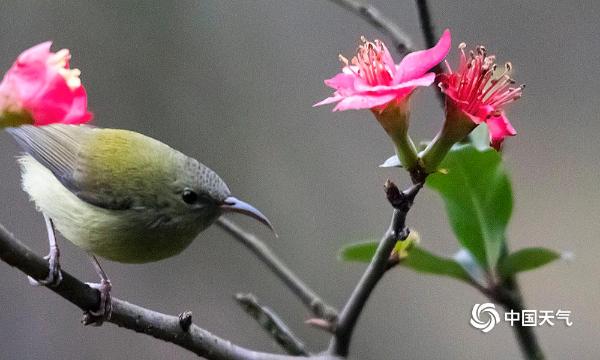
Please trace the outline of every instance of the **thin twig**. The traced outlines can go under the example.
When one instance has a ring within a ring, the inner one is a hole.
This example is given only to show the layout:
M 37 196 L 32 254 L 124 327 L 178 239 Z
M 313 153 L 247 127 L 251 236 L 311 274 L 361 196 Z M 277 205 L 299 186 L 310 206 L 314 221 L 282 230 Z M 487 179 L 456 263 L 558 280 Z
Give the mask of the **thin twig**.
M 409 230 L 405 228 L 406 217 L 415 198 L 423 184 L 417 184 L 401 193 L 389 179 L 386 183 L 386 193 L 390 202 L 394 208 L 391 224 L 379 244 L 374 256 L 339 316 L 334 335 L 328 351 L 332 354 L 344 357 L 348 355 L 352 335 L 357 322 L 372 292 L 387 270 L 390 256 L 397 241 L 406 239 Z
M 390 37 L 393 45 L 401 55 L 405 55 L 411 51 L 412 51 L 412 43 L 409 37 L 392 21 L 386 17 L 376 8 L 368 4 L 363 4 L 354 0 L 328 0 L 352 12 L 359 16 L 386 35 Z
M 216 224 L 226 231 L 256 255 L 276 276 L 280 278 L 283 282 L 302 302 L 317 317 L 331 322 L 335 322 L 337 318 L 337 311 L 332 307 L 328 305 L 272 252 L 265 243 L 253 234 L 247 232 L 230 220 L 222 217 L 217 220 Z
M 252 294 L 247 294 L 239 293 L 234 296 L 236 300 L 240 305 L 244 311 L 254 318 L 265 331 L 274 338 L 277 343 L 290 355 L 299 355 L 308 356 L 309 354 L 304 343 L 300 340 L 277 314 L 270 308 L 259 304 L 258 299 Z
M 112 302 L 112 316 L 107 322 L 175 344 L 209 360 L 293 360 L 299 358 L 293 356 L 269 353 L 258 352 L 236 345 L 209 332 L 192 323 L 187 330 L 182 329 L 180 317 L 164 314 L 141 307 L 113 297 Z M 48 271 L 48 264 L 46 260 L 34 253 L 17 239 L 0 224 L 0 259 L 35 279 L 46 278 Z M 100 304 L 100 297 L 99 292 L 63 270 L 63 281 L 57 286 L 48 288 L 84 311 L 97 310 Z M 340 359 L 327 355 L 321 355 L 309 358 L 315 360 L 329 360 Z
M 428 48 L 435 46 L 436 42 L 435 28 L 433 24 L 432 19 L 427 0 L 416 0 L 416 2 L 421 28 L 423 34 Z M 436 94 L 441 103 L 442 107 L 445 107 L 445 97 L 441 90 L 436 85 Z M 437 74 L 441 74 L 443 71 L 441 64 L 437 64 L 432 70 Z

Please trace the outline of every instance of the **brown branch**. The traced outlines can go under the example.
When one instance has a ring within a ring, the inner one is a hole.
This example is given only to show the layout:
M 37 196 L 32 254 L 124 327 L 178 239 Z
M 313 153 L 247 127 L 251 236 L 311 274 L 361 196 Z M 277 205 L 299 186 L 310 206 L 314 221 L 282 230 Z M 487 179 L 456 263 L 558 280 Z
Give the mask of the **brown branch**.
M 335 323 L 337 316 L 337 311 L 332 307 L 327 304 L 290 269 L 272 252 L 264 242 L 253 234 L 244 230 L 230 220 L 222 217 L 217 220 L 216 224 L 253 252 L 276 276 L 280 278 L 283 282 L 302 302 L 316 317 Z
M 273 310 L 268 307 L 261 305 L 253 294 L 239 293 L 235 295 L 235 299 L 245 312 L 255 319 L 260 326 L 270 335 L 274 338 L 277 343 L 290 355 L 299 355 L 306 356 L 310 355 L 306 348 L 306 345 L 300 340 L 277 314 Z
M 503 283 L 494 287 L 490 290 L 484 292 L 490 299 L 503 307 L 507 311 L 514 311 L 521 313 L 525 308 L 522 295 L 519 287 L 514 277 L 505 278 Z M 524 326 L 520 321 L 517 325 L 512 327 L 524 358 L 530 360 L 544 360 L 545 356 L 533 328 L 529 326 Z
M 393 45 L 401 55 L 405 55 L 411 51 L 412 51 L 412 43 L 409 37 L 392 21 L 386 17 L 376 8 L 368 4 L 364 4 L 354 0 L 328 0 L 354 13 L 363 19 L 386 35 L 390 37 Z
M 175 344 L 207 359 L 214 360 L 293 360 L 299 358 L 293 356 L 269 353 L 258 352 L 236 345 L 209 332 L 192 323 L 183 316 L 184 322 L 180 317 L 167 315 L 141 307 L 113 297 L 112 302 L 112 317 L 107 322 Z M 0 259 L 35 279 L 46 278 L 48 271 L 48 263 L 18 240 L 0 224 Z M 63 281 L 57 286 L 48 288 L 84 311 L 97 310 L 100 304 L 99 292 L 63 270 Z M 328 355 L 320 355 L 309 358 L 315 360 L 340 360 Z
M 432 19 L 427 0 L 416 0 L 416 2 L 421 28 L 423 34 L 428 48 L 435 46 L 436 42 L 435 30 Z M 445 106 L 445 97 L 440 88 L 436 86 L 436 94 L 441 104 L 442 108 L 446 107 Z M 433 69 L 436 74 L 440 74 L 444 72 L 443 71 L 441 64 L 437 64 Z
M 337 356 L 346 357 L 349 351 L 352 334 L 365 305 L 370 297 L 372 292 L 387 270 L 390 256 L 394 247 L 398 241 L 406 239 L 409 230 L 405 228 L 406 217 L 417 194 L 423 185 L 419 183 L 401 193 L 391 181 L 387 180 L 385 188 L 389 201 L 394 208 L 391 224 L 379 244 L 374 256 L 339 316 L 334 335 L 328 352 Z

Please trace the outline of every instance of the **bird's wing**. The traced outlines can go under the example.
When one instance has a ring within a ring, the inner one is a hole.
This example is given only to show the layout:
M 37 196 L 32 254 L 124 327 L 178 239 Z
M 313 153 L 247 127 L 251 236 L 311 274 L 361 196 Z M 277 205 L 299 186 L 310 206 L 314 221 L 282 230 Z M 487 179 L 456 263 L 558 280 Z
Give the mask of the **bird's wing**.
M 16 128 L 8 128 L 7 131 L 11 134 L 22 149 L 51 171 L 67 188 L 72 189 L 77 187 L 73 180 L 73 174 L 77 166 L 77 155 L 80 150 L 82 137 L 92 129 L 88 126 L 46 126 L 42 127 L 28 126 L 23 126 Z
M 121 210 L 141 205 L 137 203 L 140 199 L 133 184 L 139 180 L 141 165 L 133 169 L 123 166 L 124 159 L 117 157 L 117 146 L 121 155 L 144 149 L 130 149 L 134 146 L 123 133 L 130 133 L 123 130 L 115 130 L 101 129 L 83 125 L 52 125 L 43 127 L 25 126 L 7 129 L 24 151 L 30 155 L 51 171 L 62 184 L 82 200 L 97 206 L 108 209 Z M 107 145 L 106 137 L 117 143 Z M 115 172 L 126 172 L 117 175 L 123 176 L 116 176 Z

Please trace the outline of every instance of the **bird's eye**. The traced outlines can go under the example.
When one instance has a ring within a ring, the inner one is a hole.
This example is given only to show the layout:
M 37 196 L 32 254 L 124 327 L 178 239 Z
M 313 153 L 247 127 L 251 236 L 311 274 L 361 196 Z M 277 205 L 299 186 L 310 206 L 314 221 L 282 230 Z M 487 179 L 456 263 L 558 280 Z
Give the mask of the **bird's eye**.
M 182 193 L 182 199 L 185 203 L 189 204 L 193 204 L 197 202 L 198 198 L 198 194 L 193 191 L 189 189 L 185 189 Z

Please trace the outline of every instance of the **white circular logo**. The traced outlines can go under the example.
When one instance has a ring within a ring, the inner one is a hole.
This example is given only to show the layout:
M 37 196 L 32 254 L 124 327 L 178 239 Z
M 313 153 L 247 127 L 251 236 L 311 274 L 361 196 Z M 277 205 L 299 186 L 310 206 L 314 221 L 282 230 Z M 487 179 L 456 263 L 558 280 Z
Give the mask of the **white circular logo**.
M 482 304 L 475 304 L 472 310 L 472 315 L 470 320 L 470 324 L 475 328 L 480 330 L 485 333 L 489 332 L 494 328 L 496 324 L 500 322 L 500 317 L 493 303 L 484 303 Z

